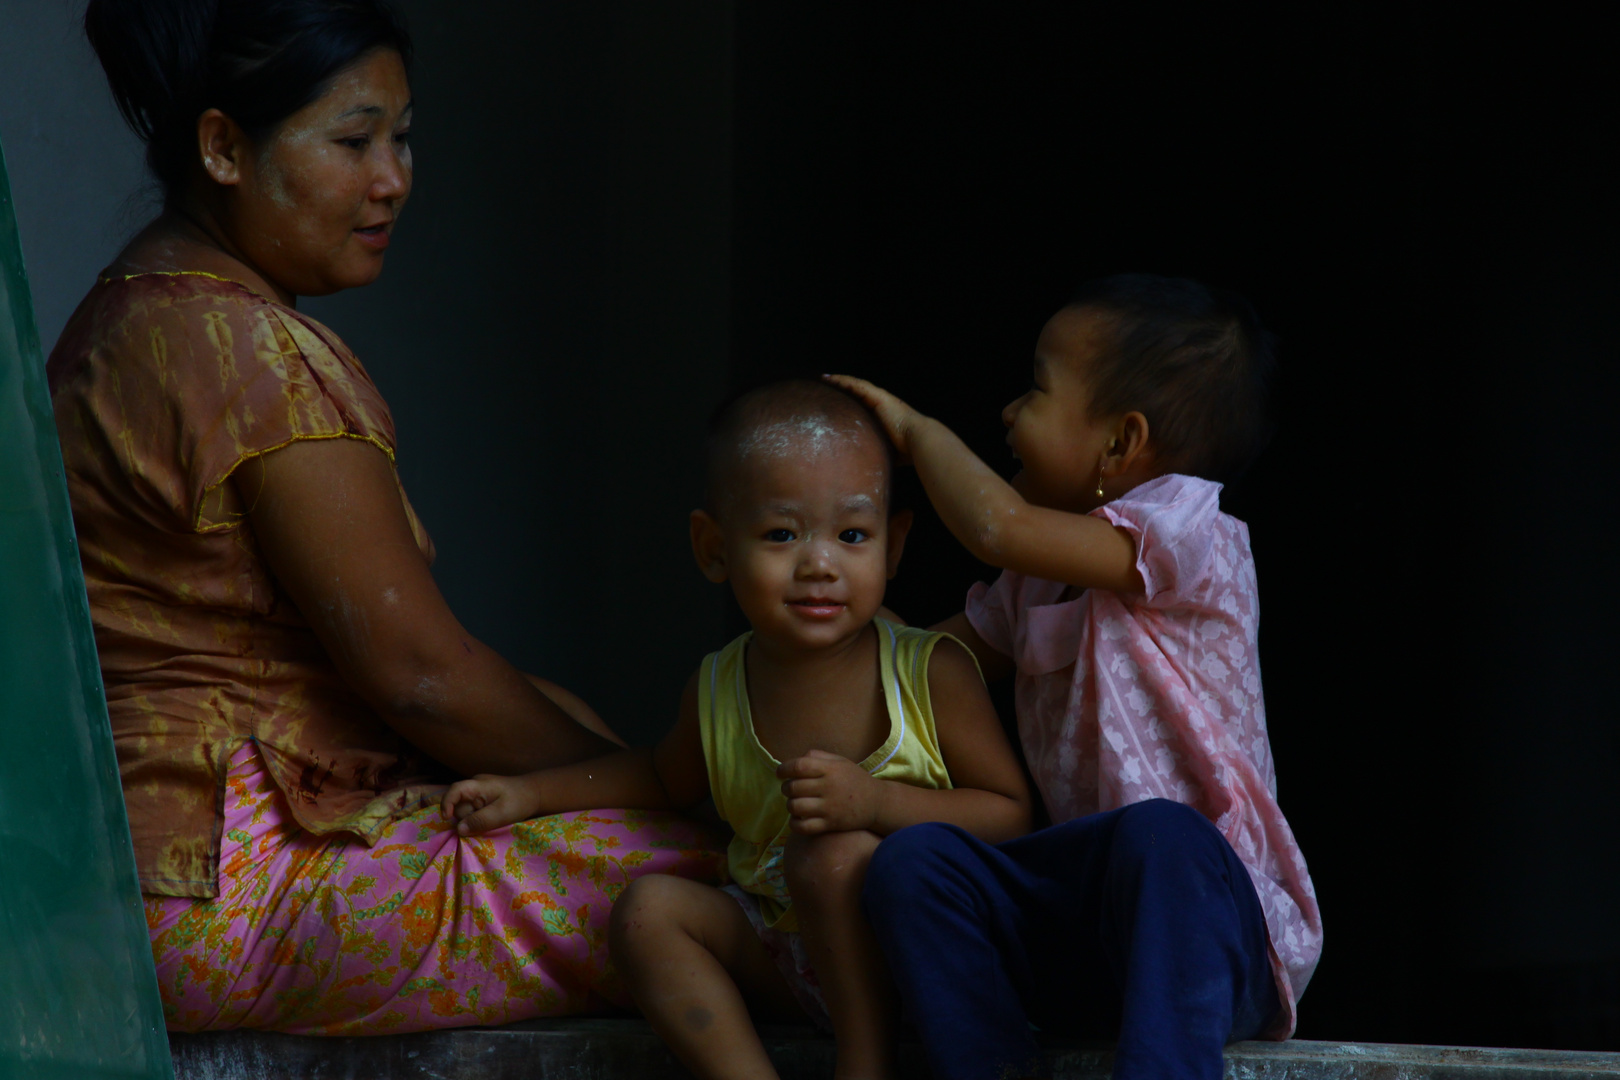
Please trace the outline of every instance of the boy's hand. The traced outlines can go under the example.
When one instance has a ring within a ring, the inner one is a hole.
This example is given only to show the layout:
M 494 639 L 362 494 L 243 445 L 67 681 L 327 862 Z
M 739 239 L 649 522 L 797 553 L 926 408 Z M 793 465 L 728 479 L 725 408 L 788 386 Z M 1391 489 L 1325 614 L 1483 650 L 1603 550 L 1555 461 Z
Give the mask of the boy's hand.
M 794 832 L 806 835 L 872 829 L 879 818 L 884 785 L 848 758 L 819 750 L 811 750 L 803 756 L 781 763 L 777 770 L 791 817 L 790 827 Z
M 825 380 L 849 392 L 871 408 L 882 424 L 900 459 L 904 462 L 910 459 L 910 436 L 917 423 L 923 419 L 922 415 L 899 398 L 865 380 L 845 375 L 830 374 L 822 376 Z
M 537 815 L 540 801 L 527 778 L 481 774 L 471 779 L 459 781 L 451 786 L 442 799 L 441 808 L 443 815 L 454 822 L 457 833 L 462 836 L 470 836 L 515 823 Z

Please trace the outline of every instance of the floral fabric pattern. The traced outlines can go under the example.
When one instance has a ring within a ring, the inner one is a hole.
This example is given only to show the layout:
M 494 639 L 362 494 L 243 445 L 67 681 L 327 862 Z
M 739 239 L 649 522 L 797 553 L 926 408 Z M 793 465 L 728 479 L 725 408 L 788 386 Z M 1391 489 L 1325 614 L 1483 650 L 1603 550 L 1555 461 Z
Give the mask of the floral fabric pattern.
M 1055 823 L 1153 798 L 1173 799 L 1196 808 L 1216 825 L 1248 869 L 1267 920 L 1283 1015 L 1271 1036 L 1285 1038 L 1295 1027 L 1297 1001 L 1316 967 L 1323 940 L 1320 914 L 1305 861 L 1279 805 L 1258 662 L 1258 588 L 1246 525 L 1219 510 L 1219 484 L 1187 476 L 1168 474 L 1092 512 L 1134 537 L 1145 596 L 1087 589 L 1075 597 L 1066 585 L 1006 572 L 991 586 L 977 584 L 968 595 L 967 617 L 986 643 L 1015 660 L 1018 731 L 1032 774 Z
M 628 1007 L 630 1002 L 609 962 L 606 936 L 612 902 L 631 880 L 650 872 L 718 883 L 724 862 L 721 841 L 698 824 L 673 814 L 617 809 L 545 816 L 474 838 L 458 838 L 434 805 L 390 823 L 369 849 L 349 836 L 318 836 L 299 827 L 252 740 L 233 753 L 227 777 L 219 894 L 210 900 L 148 895 L 146 909 L 168 1028 L 181 1031 L 256 1028 L 319 1036 L 398 1033 Z

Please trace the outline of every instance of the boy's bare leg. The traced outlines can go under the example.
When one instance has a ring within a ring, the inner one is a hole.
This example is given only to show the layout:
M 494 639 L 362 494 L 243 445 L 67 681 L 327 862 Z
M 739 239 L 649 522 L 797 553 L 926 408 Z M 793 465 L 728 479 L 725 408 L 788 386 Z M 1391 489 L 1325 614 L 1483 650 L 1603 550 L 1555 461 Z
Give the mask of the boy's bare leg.
M 636 1002 L 660 1037 L 691 1072 L 707 1080 L 758 1080 L 777 1076 L 752 1023 L 748 1003 L 768 1018 L 804 1018 L 800 1007 L 736 900 L 715 888 L 673 876 L 649 875 L 635 880 L 616 901 L 610 921 L 610 950 Z
M 861 907 L 861 892 L 870 859 L 882 838 L 865 830 L 804 837 L 795 835 L 788 845 L 784 867 L 800 929 L 830 1014 L 837 1042 L 835 1080 L 867 1080 L 894 1076 L 899 1001 L 878 945 Z

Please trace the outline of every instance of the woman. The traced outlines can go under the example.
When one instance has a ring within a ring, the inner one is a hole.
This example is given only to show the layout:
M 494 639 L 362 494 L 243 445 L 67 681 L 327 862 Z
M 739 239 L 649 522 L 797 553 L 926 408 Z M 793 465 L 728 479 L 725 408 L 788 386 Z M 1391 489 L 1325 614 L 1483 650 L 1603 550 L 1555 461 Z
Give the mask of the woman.
M 521 674 L 459 626 L 431 579 L 432 545 L 406 500 L 393 468 L 394 431 L 386 405 L 358 361 L 331 331 L 295 311 L 296 300 L 374 281 L 411 186 L 409 36 L 383 0 L 91 0 L 85 23 L 122 112 L 141 136 L 166 195 L 165 211 L 128 245 L 78 308 L 50 360 L 49 375 L 167 1021 L 177 1031 L 247 1026 L 315 1034 L 396 1032 L 560 1014 L 623 999 L 606 967 L 605 926 L 613 896 L 642 872 L 712 876 L 718 863 L 707 836 L 680 818 L 615 811 L 544 818 L 479 841 L 458 840 L 435 809 L 445 782 L 457 774 L 516 772 L 594 757 L 619 742 L 584 703 L 556 685 Z

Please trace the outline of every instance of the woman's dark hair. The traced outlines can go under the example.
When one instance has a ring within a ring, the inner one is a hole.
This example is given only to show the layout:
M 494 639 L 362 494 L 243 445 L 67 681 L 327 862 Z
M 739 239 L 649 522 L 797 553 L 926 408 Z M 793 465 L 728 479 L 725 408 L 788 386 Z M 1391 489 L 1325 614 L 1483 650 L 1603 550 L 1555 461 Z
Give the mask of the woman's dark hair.
M 412 44 L 402 19 L 385 0 L 90 0 L 84 19 L 86 33 L 103 66 L 121 114 L 147 145 L 147 162 L 171 199 L 178 193 L 197 154 L 196 121 L 205 110 L 218 107 L 256 141 L 265 138 L 282 121 L 320 96 L 334 76 L 377 47 L 396 50 L 408 66 Z
M 1088 282 L 1077 291 L 1068 306 L 1100 312 L 1106 319 L 1106 340 L 1089 373 L 1092 412 L 1099 417 L 1140 410 L 1147 419 L 1158 462 L 1166 469 L 1228 482 L 1243 474 L 1270 438 L 1266 399 L 1275 364 L 1273 337 L 1261 325 L 1251 306 L 1241 296 L 1188 280 L 1144 274 L 1123 274 Z

